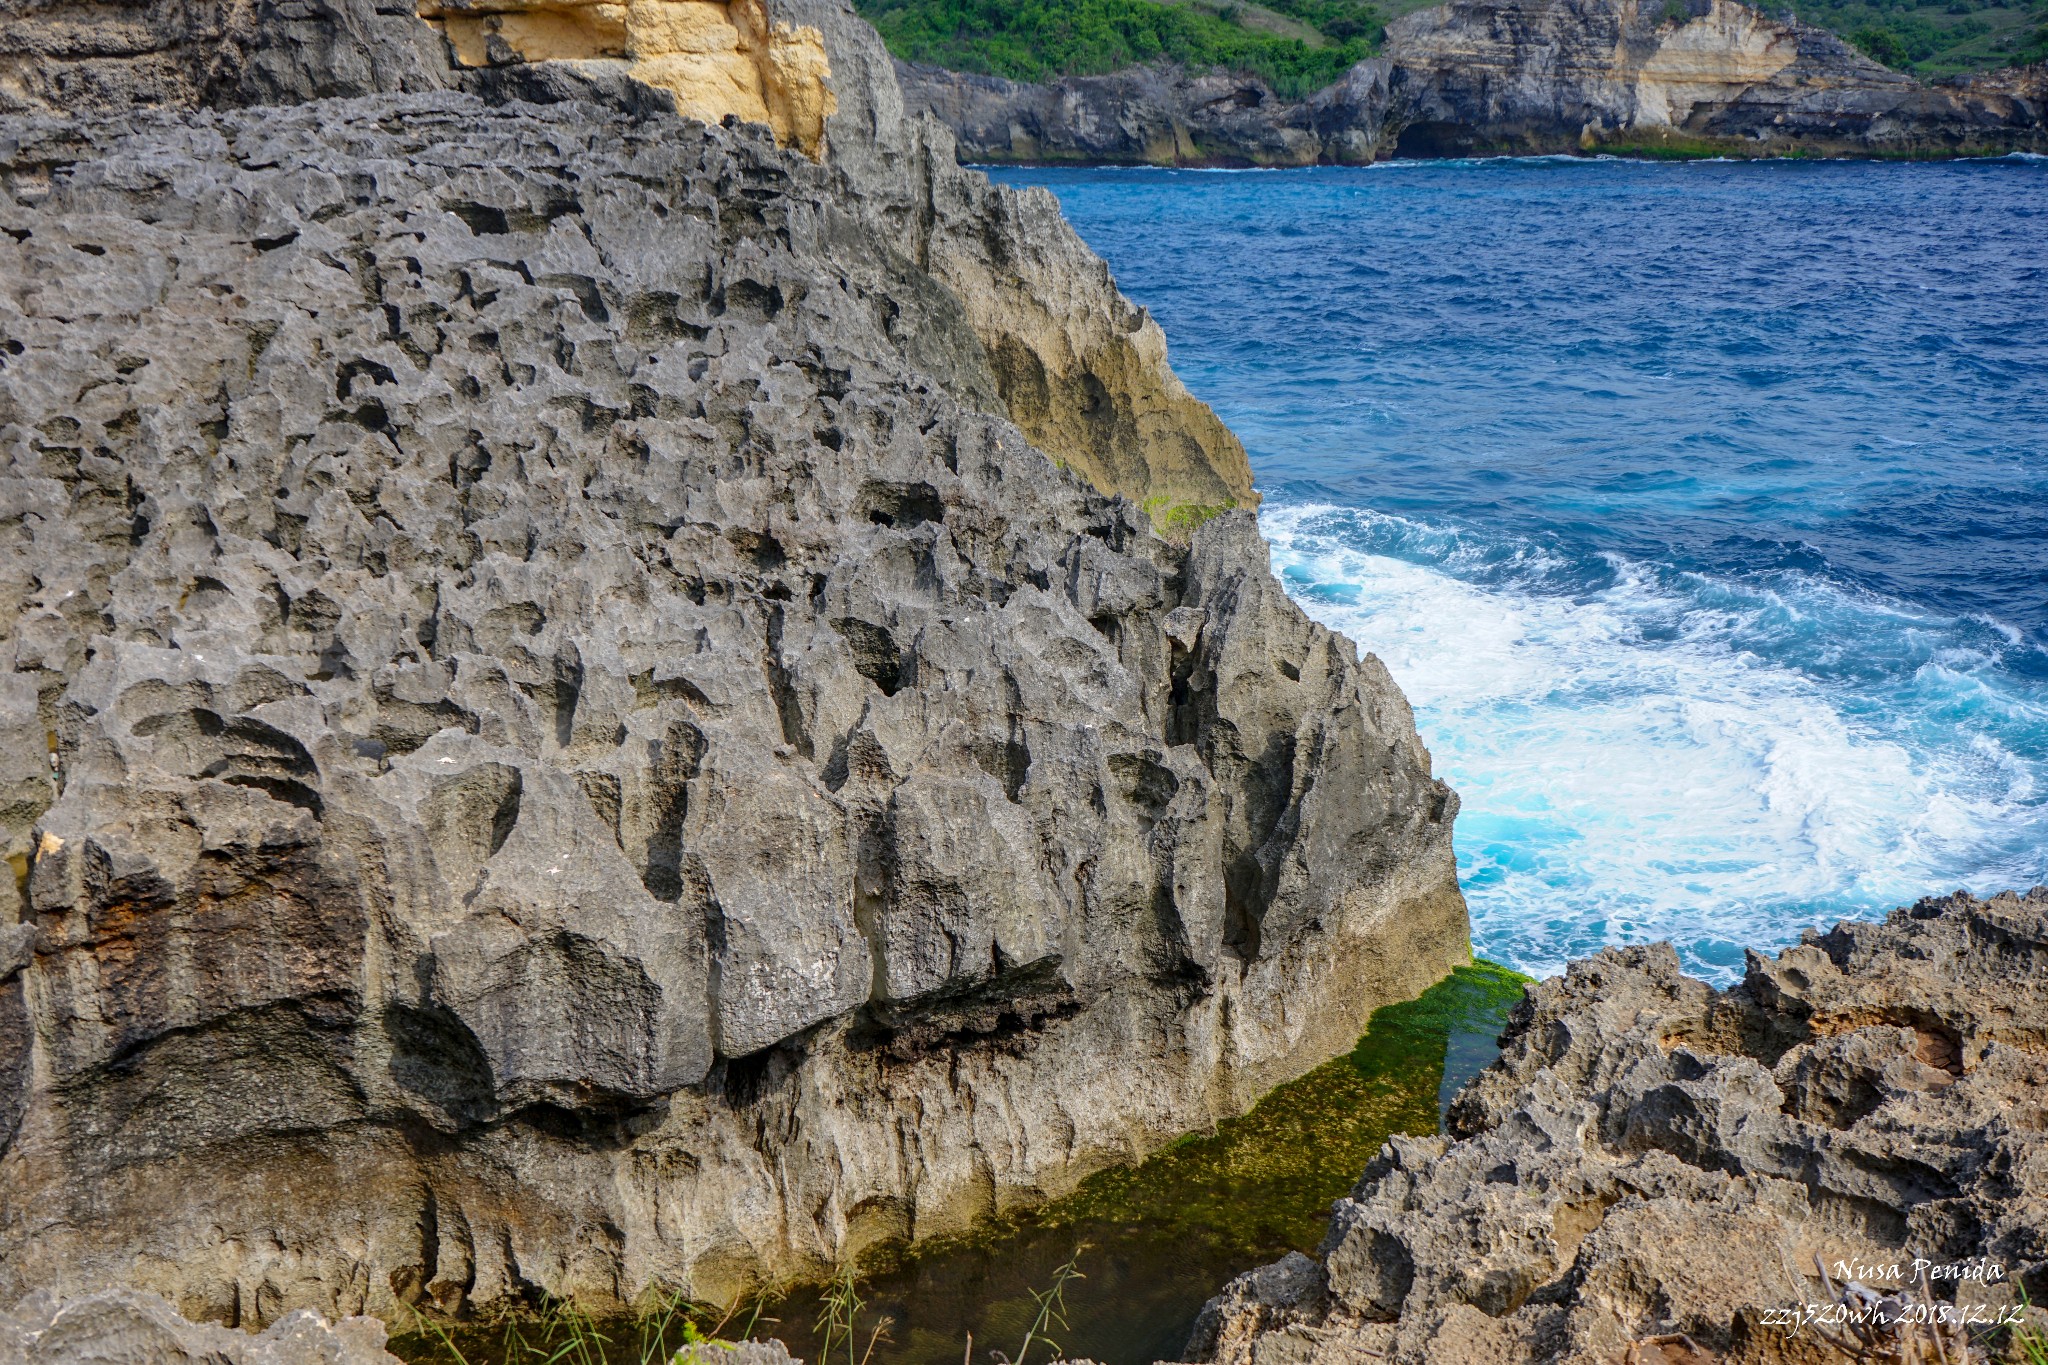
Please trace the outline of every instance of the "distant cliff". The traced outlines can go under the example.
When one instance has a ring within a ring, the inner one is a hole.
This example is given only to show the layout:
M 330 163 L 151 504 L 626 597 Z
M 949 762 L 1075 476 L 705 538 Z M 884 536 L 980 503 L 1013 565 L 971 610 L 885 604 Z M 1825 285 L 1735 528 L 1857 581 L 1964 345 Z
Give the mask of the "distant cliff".
M 2048 67 L 2021 68 L 1930 86 L 1871 61 L 1826 30 L 1766 16 L 1732 0 L 1699 0 L 1658 10 L 1634 0 L 1455 0 L 1389 24 L 1383 52 L 1305 100 L 1282 100 L 1257 79 L 1147 67 L 1035 85 L 898 64 L 907 102 L 931 112 L 954 130 L 964 159 L 981 162 L 1270 165 L 1361 164 L 1396 156 L 1449 156 L 1597 151 L 1710 155 L 1947 156 L 2048 149 Z

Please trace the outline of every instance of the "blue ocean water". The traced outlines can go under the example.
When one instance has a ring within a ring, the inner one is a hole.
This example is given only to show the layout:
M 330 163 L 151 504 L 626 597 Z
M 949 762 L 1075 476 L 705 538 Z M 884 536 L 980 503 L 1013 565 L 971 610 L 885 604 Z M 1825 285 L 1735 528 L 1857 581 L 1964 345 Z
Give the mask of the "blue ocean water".
M 1043 186 L 1167 330 L 1178 372 L 1245 440 L 1267 501 L 1260 517 L 1278 570 L 1304 608 L 1382 657 L 1410 697 L 1439 769 L 1463 794 L 1458 852 L 1481 954 L 1539 974 L 1602 944 L 1673 938 L 1690 970 L 1723 981 L 1741 970 L 1741 950 L 1959 886 L 1982 892 L 2048 881 L 2048 161 L 2036 158 L 1934 165 L 1735 163 L 1672 165 L 1555 158 L 1276 172 L 1001 171 L 1006 183 Z

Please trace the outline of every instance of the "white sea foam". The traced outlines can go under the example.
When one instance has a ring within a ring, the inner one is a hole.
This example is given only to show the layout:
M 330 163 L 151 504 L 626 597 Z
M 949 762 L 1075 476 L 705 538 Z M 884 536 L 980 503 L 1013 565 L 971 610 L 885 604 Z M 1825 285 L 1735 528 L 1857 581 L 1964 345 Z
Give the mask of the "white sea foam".
M 2042 706 L 1994 687 L 1969 664 L 1909 638 L 1937 627 L 1892 604 L 1856 600 L 1815 584 L 1786 595 L 1694 578 L 1680 585 L 1619 560 L 1604 585 L 1572 592 L 1538 546 L 1483 549 L 1446 532 L 1400 523 L 1394 538 L 1421 563 L 1356 547 L 1387 542 L 1387 518 L 1354 509 L 1281 505 L 1261 514 L 1277 569 L 1309 612 L 1379 655 L 1408 694 L 1440 771 L 1463 795 L 1458 847 L 1479 951 L 1539 973 L 1603 944 L 1673 938 L 1691 969 L 1723 979 L 1740 970 L 1740 947 L 1782 944 L 1805 926 L 1872 912 L 1962 883 L 1983 892 L 2048 876 L 2038 770 L 1972 716 L 2030 733 L 2048 729 Z M 1859 687 L 1804 670 L 1758 643 L 1787 622 L 1807 654 L 1830 657 L 1873 648 L 1869 634 L 1890 635 L 1901 669 Z M 1963 720 L 1901 715 L 1886 689 L 1909 687 Z

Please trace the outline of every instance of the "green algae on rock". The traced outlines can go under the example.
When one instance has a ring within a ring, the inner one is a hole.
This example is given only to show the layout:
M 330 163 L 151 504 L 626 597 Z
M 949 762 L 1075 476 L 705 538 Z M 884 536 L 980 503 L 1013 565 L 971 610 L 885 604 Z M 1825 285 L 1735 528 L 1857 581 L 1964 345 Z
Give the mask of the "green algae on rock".
M 989 1347 L 1013 1353 L 1058 1266 L 1079 1251 L 1080 1280 L 1065 1287 L 1071 1330 L 1055 1334 L 1068 1355 L 1116 1365 L 1143 1365 L 1177 1356 L 1199 1308 L 1223 1277 L 1277 1255 L 1316 1247 L 1333 1206 L 1390 1136 L 1436 1134 L 1447 1095 L 1492 1059 L 1494 1041 L 1530 979 L 1494 963 L 1477 961 L 1457 969 L 1416 999 L 1380 1008 L 1353 1050 L 1271 1091 L 1246 1113 L 1172 1144 L 1140 1164 L 1098 1172 L 1065 1198 L 885 1264 L 861 1283 L 860 1340 L 888 1318 L 888 1338 L 875 1354 L 890 1365 L 954 1365 L 972 1331 L 979 1359 Z M 784 1340 L 798 1358 L 818 1359 L 820 1290 L 805 1287 L 753 1314 L 751 1305 L 725 1319 Z M 526 1365 L 502 1352 L 503 1325 L 458 1330 L 452 1339 L 469 1365 Z M 414 1365 L 446 1365 L 454 1359 L 438 1333 L 421 1331 L 396 1338 L 391 1348 Z M 636 1325 L 612 1329 L 613 1339 L 638 1345 L 646 1334 Z M 526 1339 L 549 1343 L 536 1361 L 562 1343 L 529 1328 Z
M 889 1365 L 953 1365 L 970 1330 L 977 1345 L 1012 1350 L 1035 1307 L 1031 1292 L 1050 1283 L 1054 1269 L 1079 1247 L 1085 1280 L 1067 1289 L 1071 1330 L 1058 1338 L 1067 1355 L 1117 1365 L 1176 1358 L 1220 1268 L 1249 1266 L 1289 1251 L 1313 1251 L 1326 1229 L 1332 1202 L 1343 1196 L 1390 1136 L 1437 1134 L 1447 1084 L 1461 1084 L 1491 1059 L 1491 1046 L 1530 979 L 1494 963 L 1478 961 L 1455 970 L 1415 1000 L 1381 1007 L 1353 1050 L 1273 1090 L 1248 1112 L 1173 1144 L 1140 1164 L 1097 1173 L 1072 1195 L 955 1243 L 926 1250 L 877 1276 L 865 1290 L 872 1317 L 893 1316 Z M 800 1358 L 814 1353 L 806 1329 L 815 1316 L 813 1295 L 798 1293 L 772 1310 L 780 1320 L 773 1329 Z M 1488 1054 L 1475 1057 L 1468 1044 L 1475 1035 L 1487 1040 Z

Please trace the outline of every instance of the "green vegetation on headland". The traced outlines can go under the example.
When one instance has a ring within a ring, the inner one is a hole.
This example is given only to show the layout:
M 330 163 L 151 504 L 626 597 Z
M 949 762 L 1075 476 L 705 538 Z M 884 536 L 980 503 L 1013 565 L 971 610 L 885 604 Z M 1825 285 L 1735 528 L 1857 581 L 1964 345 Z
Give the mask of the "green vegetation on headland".
M 713 1365 L 717 1349 L 695 1350 L 704 1339 L 762 1335 L 782 1338 L 800 1359 L 840 1361 L 852 1342 L 856 1364 L 907 1365 L 957 1365 L 972 1331 L 975 1365 L 990 1365 L 989 1346 L 1011 1351 L 1045 1331 L 1046 1296 L 1058 1287 L 1072 1332 L 1058 1331 L 1059 1344 L 1082 1354 L 1115 1344 L 1121 1357 L 1152 1359 L 1142 1345 L 1171 1353 L 1180 1340 L 1156 1340 L 1161 1324 L 1181 1331 L 1199 1305 L 1233 1274 L 1320 1241 L 1333 1200 L 1346 1193 L 1391 1135 L 1437 1133 L 1445 1090 L 1491 1058 L 1492 1043 L 1529 978 L 1480 960 L 1461 968 L 1414 1000 L 1378 1009 L 1355 1049 L 1270 1092 L 1247 1113 L 1175 1142 L 1138 1165 L 1099 1171 L 1066 1198 L 993 1223 L 962 1241 L 920 1247 L 891 1264 L 867 1262 L 836 1282 L 725 1311 L 662 1302 L 635 1322 L 597 1323 L 568 1310 L 512 1321 L 420 1326 L 392 1342 L 395 1354 L 423 1365 L 608 1365 L 665 1362 L 676 1348 L 691 1346 L 691 1361 Z
M 960 71 L 1028 81 L 1107 73 L 1134 65 L 1165 63 L 1257 75 L 1284 97 L 1298 98 L 1335 81 L 1349 66 L 1378 51 L 1387 20 L 1425 6 L 1424 0 L 1165 0 L 857 0 L 857 10 L 875 26 L 897 57 Z M 1762 10 L 1830 29 L 1881 62 L 1927 79 L 2048 60 L 2048 0 L 1809 0 L 1805 3 L 1763 0 Z M 1666 13 L 1682 21 L 1687 7 L 1674 2 Z
M 1145 0 L 858 0 L 859 13 L 877 28 L 895 56 L 961 71 L 1035 82 L 1067 75 L 1097 75 L 1136 65 L 1170 62 L 1197 69 L 1220 69 L 1257 75 L 1283 96 L 1300 97 L 1333 82 L 1352 65 L 1375 52 L 1384 22 L 1378 9 L 1363 0 L 1277 0 L 1264 6 L 1208 0 L 1162 3 Z
M 1882 64 L 1928 79 L 2048 60 L 2048 0 L 1810 0 L 1795 8 L 1798 19 L 1833 31 Z

